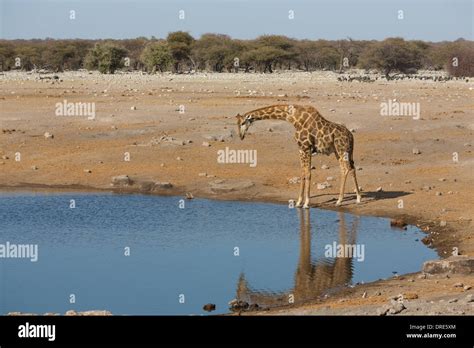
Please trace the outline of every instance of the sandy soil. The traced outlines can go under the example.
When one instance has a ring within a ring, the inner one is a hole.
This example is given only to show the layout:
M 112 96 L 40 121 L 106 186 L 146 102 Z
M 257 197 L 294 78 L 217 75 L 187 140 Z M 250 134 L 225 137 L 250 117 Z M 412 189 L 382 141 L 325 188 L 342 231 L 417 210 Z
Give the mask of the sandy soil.
M 373 83 L 338 82 L 334 73 L 227 74 L 155 75 L 128 74 L 111 76 L 75 72 L 59 74 L 60 80 L 39 79 L 38 74 L 6 73 L 0 77 L 0 185 L 5 189 L 12 187 L 111 189 L 112 176 L 127 174 L 136 182 L 170 182 L 174 188 L 158 188 L 157 194 L 183 194 L 190 191 L 195 197 L 286 202 L 297 197 L 298 186 L 288 180 L 300 175 L 298 154 L 291 125 L 283 122 L 262 121 L 255 124 L 243 142 L 236 135 L 235 115 L 263 106 L 280 103 L 313 105 L 329 120 L 342 123 L 354 131 L 355 143 L 354 155 L 359 183 L 363 190 L 363 203 L 356 205 L 351 181 L 341 210 L 361 214 L 402 218 L 426 231 L 425 243 L 435 248 L 441 257 L 448 257 L 456 247 L 460 254 L 474 256 L 473 221 L 474 156 L 471 145 L 473 138 L 474 83 L 462 81 L 439 82 L 427 81 L 377 81 Z M 312 205 L 333 210 L 339 186 L 339 168 L 335 157 L 317 156 L 313 158 Z M 380 103 L 390 99 L 401 102 L 419 102 L 421 107 L 421 118 L 380 116 Z M 219 164 L 216 151 L 224 148 L 258 150 L 258 163 L 255 168 L 245 164 Z M 64 102 L 95 102 L 96 119 L 90 120 L 85 116 L 55 116 L 55 104 Z M 435 277 L 406 283 L 404 287 L 415 287 L 419 297 L 446 296 L 454 291 L 450 285 L 440 289 Z M 338 307 L 349 306 L 351 299 L 359 299 L 360 286 L 344 292 L 345 301 L 336 303 Z M 399 278 L 371 284 L 376 292 L 398 287 Z M 317 191 L 316 184 L 326 181 L 328 177 L 334 177 L 329 188 Z M 456 281 L 474 285 L 471 276 L 467 275 Z M 147 190 L 146 185 L 138 184 L 125 190 Z M 164 136 L 173 137 L 174 141 L 159 140 Z M 45 138 L 44 132 L 50 132 L 54 138 Z M 15 161 L 17 151 L 22 156 L 20 161 Z M 290 314 L 301 309 L 284 309 Z M 128 151 L 131 161 L 123 160 Z M 458 161 L 453 161 L 453 153 L 457 153 Z

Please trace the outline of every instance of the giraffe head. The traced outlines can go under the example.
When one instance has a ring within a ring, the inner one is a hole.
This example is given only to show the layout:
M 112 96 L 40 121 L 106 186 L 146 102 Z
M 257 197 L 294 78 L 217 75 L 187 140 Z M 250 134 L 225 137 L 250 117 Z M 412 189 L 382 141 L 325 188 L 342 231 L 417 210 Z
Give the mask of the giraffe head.
M 236 119 L 237 117 L 237 122 L 239 135 L 241 139 L 242 140 L 243 140 L 248 129 L 253 121 L 253 120 L 250 115 L 243 116 L 239 114 L 237 114 Z

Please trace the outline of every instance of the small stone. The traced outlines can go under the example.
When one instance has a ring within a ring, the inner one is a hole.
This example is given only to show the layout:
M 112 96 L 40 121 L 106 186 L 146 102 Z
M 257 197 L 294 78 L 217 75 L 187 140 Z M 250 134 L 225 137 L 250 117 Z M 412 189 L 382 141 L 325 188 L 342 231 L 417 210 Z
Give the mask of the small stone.
M 447 222 L 445 220 L 441 220 L 439 224 L 441 228 L 442 227 L 446 227 L 447 226 Z
M 407 223 L 403 219 L 399 218 L 400 219 L 391 219 L 390 221 L 390 225 L 391 227 L 395 227 L 399 228 L 406 229 Z
M 455 287 L 459 287 L 463 288 L 464 286 L 464 284 L 460 282 L 456 283 L 452 286 Z
M 457 298 L 454 298 L 450 299 L 446 302 L 450 303 L 454 303 L 458 302 L 458 299 Z
M 398 302 L 392 306 L 389 310 L 388 313 L 391 314 L 397 314 L 401 312 L 406 308 L 403 303 L 399 302 Z
M 471 289 L 472 287 L 470 285 L 466 285 L 463 287 L 464 291 L 467 291 Z
M 412 153 L 416 155 L 421 154 L 421 151 L 417 148 L 413 148 L 412 151 Z
M 202 146 L 209 147 L 211 146 L 209 142 L 204 142 L 203 141 Z
M 442 196 L 442 192 L 438 192 L 438 191 L 434 194 L 437 196 Z
M 192 193 L 189 192 L 185 194 L 185 198 L 189 200 L 194 199 L 194 197 Z
M 84 169 L 84 172 L 87 173 L 91 173 L 93 172 L 89 169 Z
M 206 177 L 207 175 L 207 173 L 203 172 L 202 172 L 197 175 L 200 177 Z
M 382 187 L 378 187 L 376 190 L 376 192 L 382 192 L 383 191 Z
M 321 183 L 317 183 L 317 185 L 316 185 L 318 190 L 323 190 L 329 187 L 331 187 L 331 185 L 329 183 L 325 182 Z
M 161 162 L 160 167 L 165 167 L 165 165 L 166 164 L 162 163 Z
M 438 181 L 443 182 L 447 180 L 444 178 L 439 178 Z
M 48 139 L 53 139 L 54 137 L 54 135 L 48 132 L 45 132 L 44 135 L 45 138 Z
M 426 274 L 423 273 L 419 275 L 416 277 L 419 279 L 426 279 Z
M 38 167 L 35 165 L 31 167 L 33 170 L 38 170 Z
M 214 304 L 209 303 L 203 306 L 203 310 L 210 312 L 215 310 L 216 309 L 216 305 Z
M 8 156 L 4 155 L 2 157 L 3 160 L 7 160 L 10 158 Z
M 362 296 L 362 298 L 367 298 L 367 292 L 364 292 Z
M 326 181 L 332 181 L 335 179 L 331 176 L 330 176 L 326 178 Z
M 321 167 L 321 169 L 325 170 L 330 169 L 328 168 L 330 167 L 325 164 L 324 163 Z
M 291 184 L 296 184 L 300 182 L 300 178 L 298 177 L 295 177 L 291 178 L 287 181 Z
M 176 160 L 180 161 L 184 161 L 183 160 L 182 158 L 178 156 L 176 159 Z
M 131 106 L 131 108 L 129 109 L 133 110 L 137 110 L 136 106 Z

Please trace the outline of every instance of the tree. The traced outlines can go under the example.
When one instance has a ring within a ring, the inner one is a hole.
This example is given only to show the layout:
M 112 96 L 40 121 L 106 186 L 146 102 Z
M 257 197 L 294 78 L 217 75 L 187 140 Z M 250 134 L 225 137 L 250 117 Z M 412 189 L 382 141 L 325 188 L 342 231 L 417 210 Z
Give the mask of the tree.
M 390 77 L 389 73 L 396 71 L 403 73 L 407 73 L 418 70 L 422 65 L 422 54 L 419 47 L 412 42 L 408 42 L 401 38 L 389 38 L 383 41 L 371 44 L 363 53 L 360 59 L 360 64 L 362 67 L 367 69 L 374 68 L 384 73 L 388 80 Z
M 240 46 L 227 35 L 213 34 L 203 34 L 199 40 L 195 41 L 192 50 L 192 55 L 198 67 L 204 69 L 208 69 L 217 72 L 221 72 L 225 69 L 232 69 L 233 64 L 240 51 Z
M 196 65 L 191 57 L 191 49 L 194 39 L 189 33 L 181 31 L 177 31 L 168 34 L 167 39 L 168 44 L 172 55 L 174 60 L 174 68 L 175 72 L 180 72 L 180 67 L 186 62 L 190 62 L 193 67 Z
M 158 69 L 161 73 L 162 72 L 168 69 L 173 62 L 173 57 L 171 51 L 167 42 L 163 41 L 149 43 L 144 49 L 140 59 L 145 66 L 148 72 L 154 72 Z
M 91 49 L 85 59 L 85 62 L 87 69 L 98 69 L 102 73 L 108 73 L 112 74 L 119 68 L 123 65 L 122 59 L 126 56 L 127 51 L 123 48 L 111 42 L 107 42 L 103 43 L 97 43 L 92 50 Z

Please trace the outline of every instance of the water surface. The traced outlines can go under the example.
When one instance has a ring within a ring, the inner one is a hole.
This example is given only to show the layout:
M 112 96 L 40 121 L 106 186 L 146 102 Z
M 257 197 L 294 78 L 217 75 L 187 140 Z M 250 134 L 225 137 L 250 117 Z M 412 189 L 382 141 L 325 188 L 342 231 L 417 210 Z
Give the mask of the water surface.
M 418 271 L 425 260 L 437 258 L 435 251 L 425 247 L 420 241 L 424 234 L 415 227 L 409 227 L 406 231 L 390 228 L 389 220 L 315 209 L 301 210 L 275 204 L 217 201 L 198 199 L 185 201 L 185 209 L 180 208 L 180 197 L 80 193 L 48 194 L 6 192 L 0 194 L 0 244 L 38 244 L 38 262 L 32 262 L 28 259 L 0 258 L 0 314 L 15 311 L 41 313 L 106 309 L 115 314 L 205 314 L 201 307 L 208 302 L 216 304 L 216 313 L 228 313 L 228 302 L 236 298 L 266 306 L 288 303 L 291 295 L 296 303 L 323 295 L 336 289 L 359 282 L 367 282 L 392 276 L 393 272 L 402 273 Z M 364 256 L 336 257 L 325 255 L 327 246 L 335 244 L 364 246 Z M 75 303 L 70 303 L 70 294 L 75 295 Z M 75 208 L 70 208 L 71 200 L 75 201 Z

